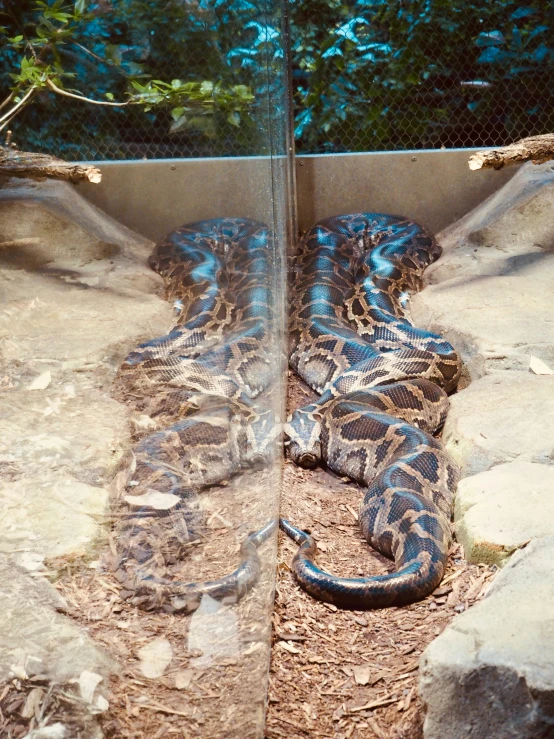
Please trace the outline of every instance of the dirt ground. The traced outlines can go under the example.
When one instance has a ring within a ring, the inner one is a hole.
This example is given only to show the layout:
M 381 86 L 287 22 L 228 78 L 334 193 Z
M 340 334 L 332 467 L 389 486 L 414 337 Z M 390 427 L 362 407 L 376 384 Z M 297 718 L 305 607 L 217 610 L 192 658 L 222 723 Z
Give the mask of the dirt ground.
M 312 600 L 295 583 L 288 568 L 297 546 L 281 533 L 280 538 L 268 707 L 266 721 L 266 738 L 289 737 L 331 737 L 335 739 L 416 739 L 422 735 L 423 713 L 417 693 L 419 659 L 427 644 L 440 634 L 453 618 L 485 595 L 496 568 L 466 564 L 458 545 L 453 546 L 448 570 L 440 588 L 422 602 L 406 607 L 364 612 L 337 610 L 334 606 Z M 309 529 L 318 542 L 320 565 L 331 572 L 347 576 L 387 573 L 393 570 L 392 563 L 370 549 L 359 533 L 357 514 L 362 492 L 357 486 L 323 470 L 303 470 L 286 461 L 280 514 L 302 528 Z M 289 409 L 306 404 L 314 397 L 309 388 L 292 376 L 289 383 Z

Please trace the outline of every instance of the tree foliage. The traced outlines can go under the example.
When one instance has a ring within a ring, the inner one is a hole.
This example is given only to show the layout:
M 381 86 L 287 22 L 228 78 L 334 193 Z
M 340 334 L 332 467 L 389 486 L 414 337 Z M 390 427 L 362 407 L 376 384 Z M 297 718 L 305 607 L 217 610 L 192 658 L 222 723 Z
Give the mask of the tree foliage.
M 506 143 L 518 137 L 554 129 L 554 6 L 550 0 L 530 0 L 523 5 L 517 0 L 368 0 L 345 2 L 339 0 L 290 0 L 294 32 L 293 49 L 297 147 L 303 152 L 487 145 Z
M 115 156 L 142 152 L 148 154 L 148 146 L 178 150 L 183 141 L 223 138 L 234 129 L 242 129 L 234 136 L 251 142 L 257 132 L 253 111 L 266 58 L 258 62 L 257 55 L 265 55 L 267 31 L 261 39 L 258 24 L 242 17 L 238 34 L 220 32 L 237 21 L 237 13 L 229 12 L 230 3 L 216 3 L 213 8 L 171 0 L 97 0 L 45 0 L 0 0 L 0 90 L 9 104 L 2 113 L 4 122 L 10 122 L 9 112 L 20 113 L 19 107 L 31 102 L 18 120 L 17 140 L 28 148 L 56 151 L 70 157 L 86 151 L 91 158 L 105 153 Z M 247 59 L 235 47 L 245 37 Z M 256 60 L 256 74 L 249 73 L 248 60 Z
M 54 40 L 45 19 L 63 31 L 47 61 L 55 84 L 107 102 L 134 99 L 134 104 L 119 108 L 69 104 L 45 86 L 38 91 L 35 103 L 18 120 L 17 142 L 76 158 L 97 157 L 262 154 L 271 150 L 270 124 L 277 128 L 284 123 L 281 0 L 44 0 L 0 0 L 6 32 L 0 50 L 0 91 L 8 94 L 19 74 L 21 86 L 46 69 L 39 69 L 27 52 L 22 30 Z M 547 0 L 450 0 L 290 0 L 295 131 L 299 152 L 352 151 L 503 144 L 526 135 L 554 130 L 554 4 Z

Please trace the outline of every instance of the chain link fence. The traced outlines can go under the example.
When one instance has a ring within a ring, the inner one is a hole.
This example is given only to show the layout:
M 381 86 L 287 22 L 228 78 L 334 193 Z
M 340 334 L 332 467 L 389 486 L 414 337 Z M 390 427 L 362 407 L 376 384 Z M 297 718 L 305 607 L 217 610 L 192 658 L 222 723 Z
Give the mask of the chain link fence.
M 480 0 L 476 2 L 455 0 L 361 0 L 341 3 L 316 0 L 291 0 L 293 27 L 293 68 L 297 154 L 504 145 L 525 136 L 554 131 L 554 4 L 548 0 Z
M 73 78 L 62 77 L 65 89 L 105 104 L 99 105 L 68 98 L 44 88 L 14 122 L 14 138 L 19 148 L 51 153 L 69 160 L 102 160 L 259 155 L 270 153 L 282 138 L 285 79 L 281 34 L 282 11 L 281 0 L 109 0 L 87 0 L 85 8 L 93 16 L 82 23 L 59 51 L 61 67 L 73 74 Z M 130 105 L 113 108 L 109 101 L 124 101 L 129 90 L 148 81 L 174 84 L 193 82 L 220 87 L 232 96 L 237 85 L 253 100 L 237 113 L 229 114 L 229 109 L 192 104 L 188 107 Z M 42 11 L 34 0 L 11 3 L 12 11 L 8 17 L 15 29 L 29 27 Z M 0 92 L 8 89 L 12 73 L 17 70 L 24 50 L 10 56 L 0 43 Z M 62 9 L 74 7 L 73 0 L 65 0 Z M 56 0 L 46 0 L 52 9 Z
M 505 144 L 524 136 L 554 131 L 554 4 L 549 0 L 529 0 L 525 5 L 511 0 L 479 0 L 475 3 L 446 0 L 290 0 L 292 74 L 296 148 L 298 154 L 488 146 Z M 242 0 L 105 0 L 92 4 L 99 8 L 98 21 L 79 42 L 106 62 L 99 62 L 75 46 L 66 50 L 74 64 L 81 91 L 98 99 L 109 93 L 122 96 L 129 77 L 147 75 L 152 79 L 208 81 L 230 85 L 246 85 L 255 97 L 249 111 L 232 124 L 223 112 L 188 114 L 176 121 L 168 109 L 109 108 L 73 102 L 45 91 L 17 120 L 14 137 L 21 148 L 50 152 L 72 160 L 263 155 L 271 151 L 271 128 L 285 125 L 283 97 L 283 53 L 279 2 Z

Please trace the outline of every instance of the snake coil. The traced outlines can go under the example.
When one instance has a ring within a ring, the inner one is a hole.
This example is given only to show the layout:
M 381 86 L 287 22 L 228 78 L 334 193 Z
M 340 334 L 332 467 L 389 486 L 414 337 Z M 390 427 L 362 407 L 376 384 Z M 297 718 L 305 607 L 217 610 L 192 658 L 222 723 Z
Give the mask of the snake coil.
M 433 434 L 442 427 L 448 407 L 447 393 L 456 388 L 462 363 L 452 346 L 440 336 L 413 326 L 409 316 L 409 296 L 421 288 L 424 269 L 441 255 L 435 240 L 413 221 L 390 215 L 362 213 L 333 217 L 320 222 L 309 231 L 299 245 L 294 278 L 290 338 L 290 364 L 297 374 L 320 395 L 317 401 L 294 412 L 285 426 L 289 455 L 300 466 L 313 467 L 322 462 L 339 475 L 346 476 L 366 489 L 358 518 L 363 535 L 374 548 L 395 561 L 396 573 L 362 578 L 343 578 L 328 574 L 315 564 L 316 544 L 312 537 L 281 518 L 280 527 L 300 546 L 291 566 L 296 580 L 311 596 L 346 608 L 365 609 L 405 604 L 423 598 L 435 589 L 443 577 L 450 545 L 450 514 L 460 472 Z

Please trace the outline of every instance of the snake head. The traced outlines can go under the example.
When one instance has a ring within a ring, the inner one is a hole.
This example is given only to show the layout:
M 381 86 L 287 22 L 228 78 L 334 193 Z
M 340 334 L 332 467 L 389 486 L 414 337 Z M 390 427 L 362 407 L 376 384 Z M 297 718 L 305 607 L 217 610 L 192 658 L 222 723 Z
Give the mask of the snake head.
M 247 425 L 245 431 L 245 449 L 242 454 L 243 464 L 256 470 L 260 470 L 268 467 L 275 455 L 276 444 L 280 436 L 280 425 L 276 423 L 274 416 L 271 410 L 259 414 L 258 417 Z
M 298 408 L 284 426 L 284 431 L 289 458 L 296 464 L 304 468 L 312 469 L 318 466 L 321 460 L 322 453 L 321 444 L 321 424 L 308 412 Z

